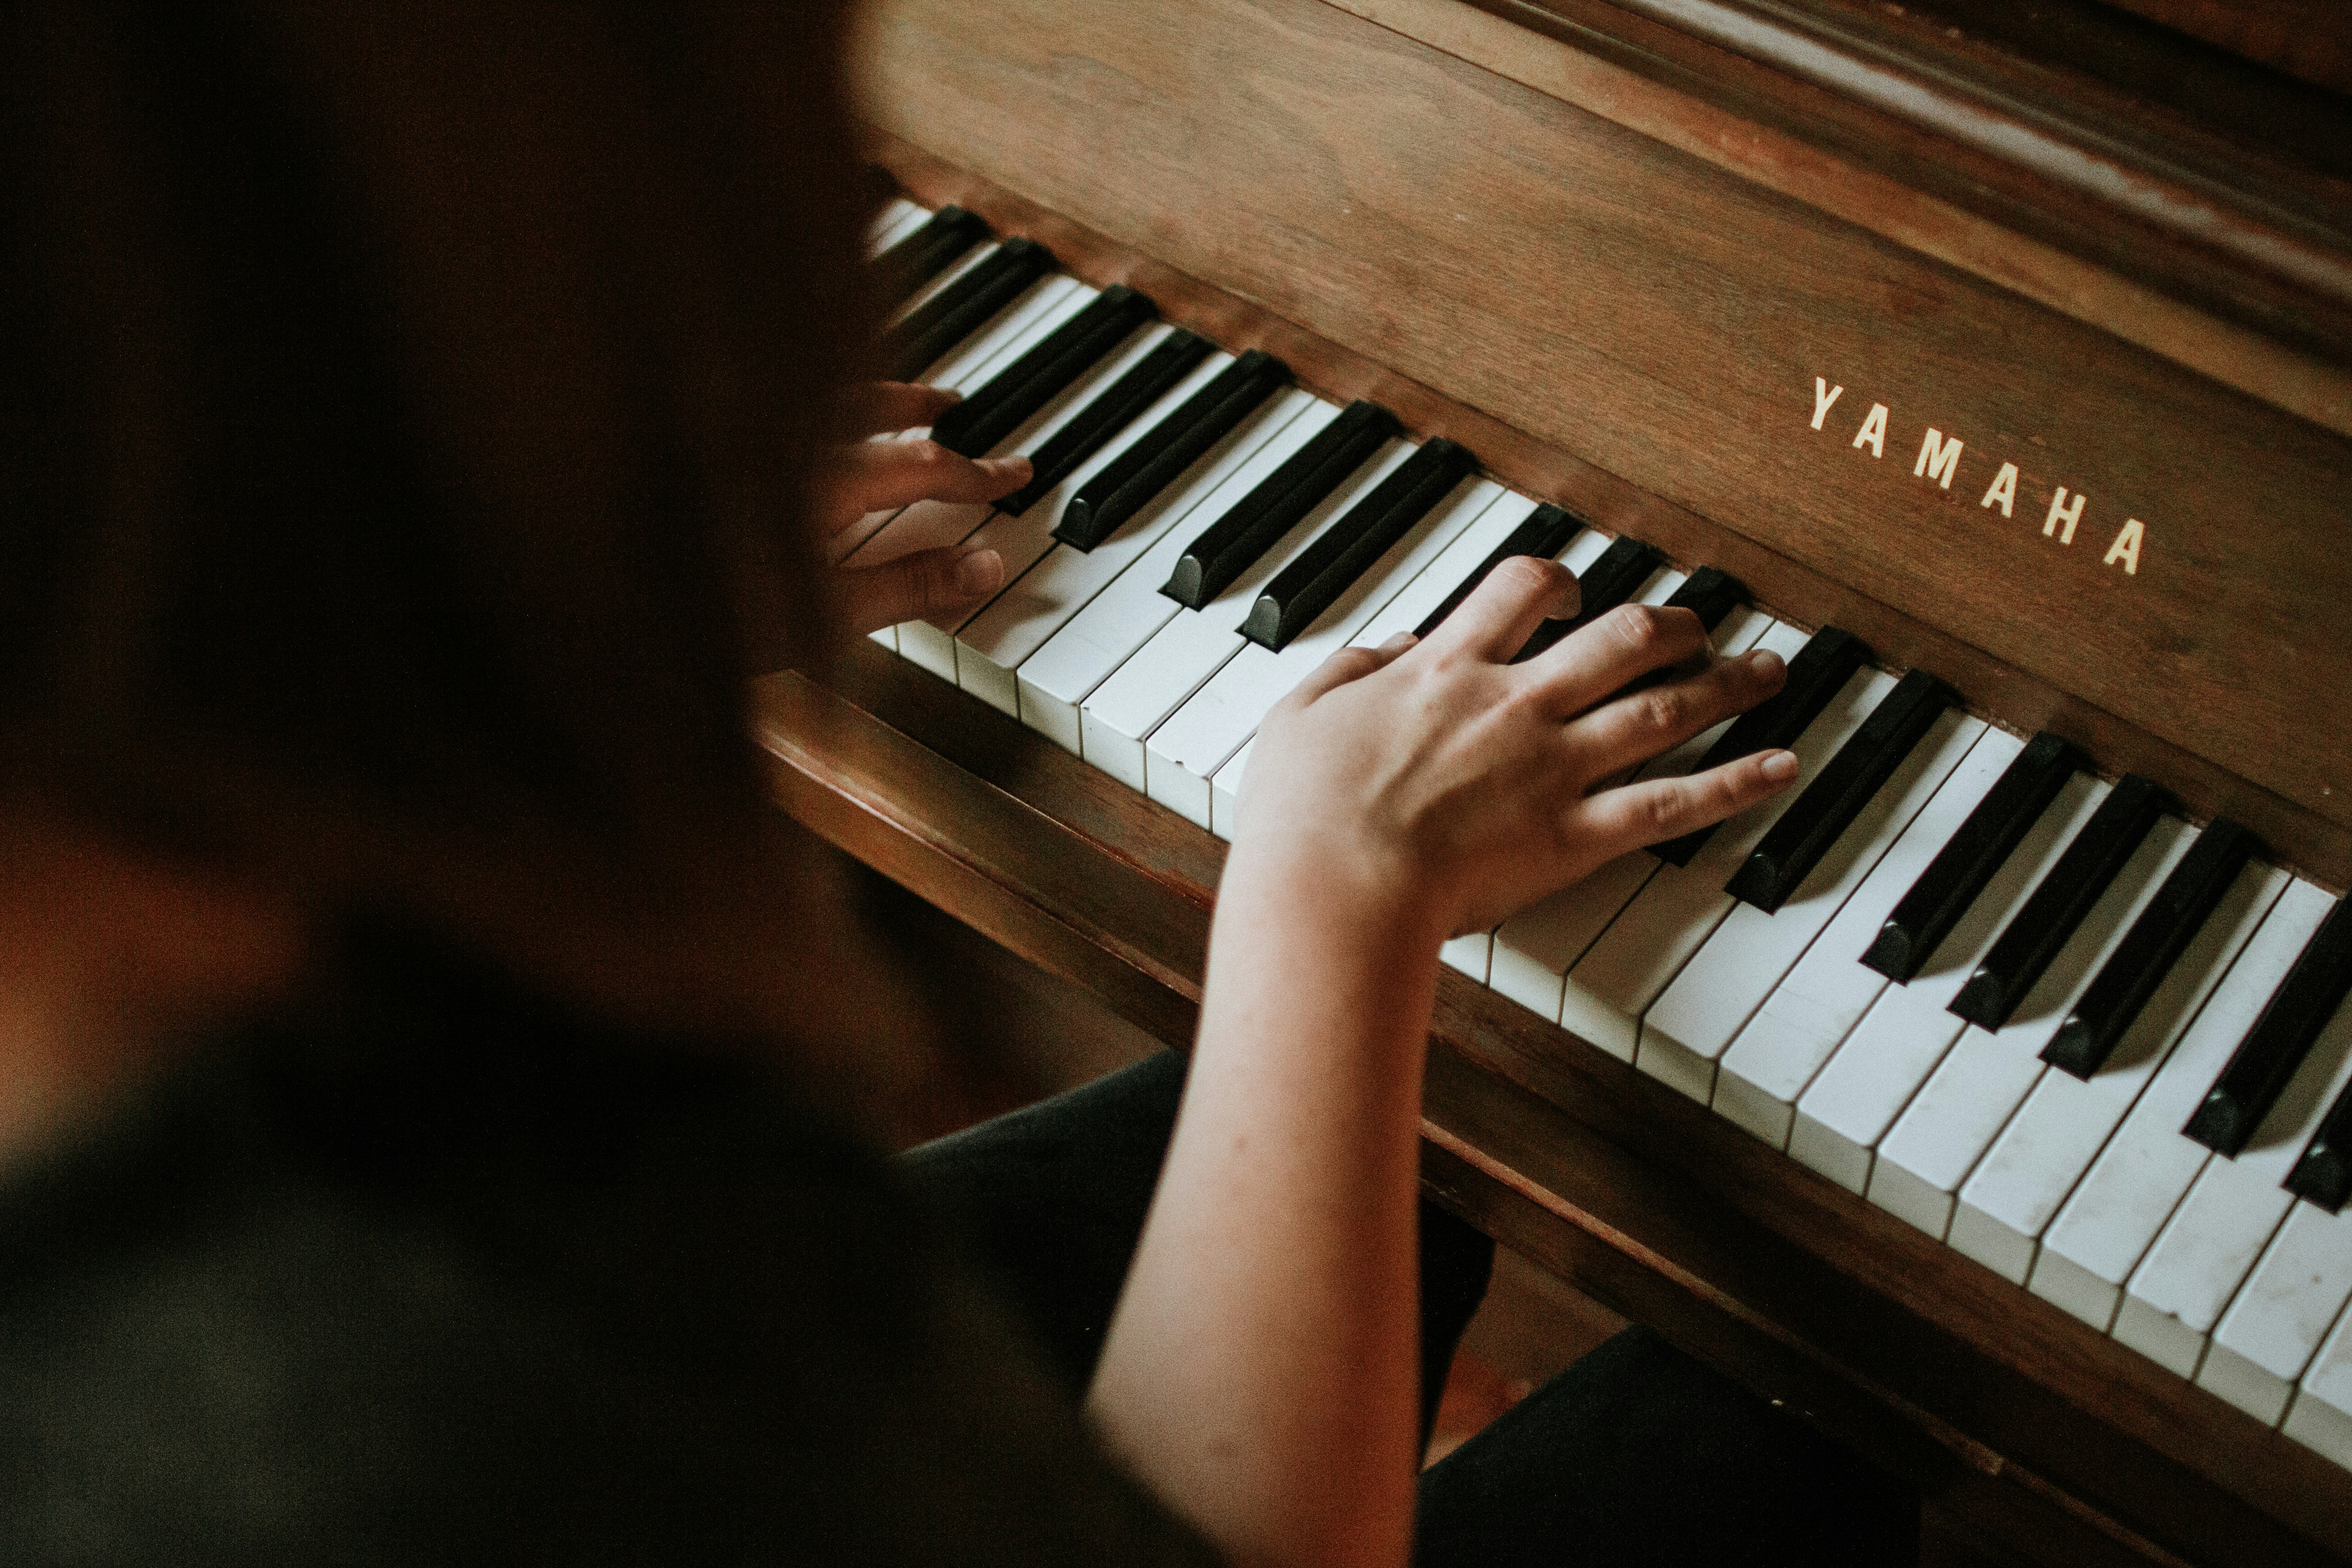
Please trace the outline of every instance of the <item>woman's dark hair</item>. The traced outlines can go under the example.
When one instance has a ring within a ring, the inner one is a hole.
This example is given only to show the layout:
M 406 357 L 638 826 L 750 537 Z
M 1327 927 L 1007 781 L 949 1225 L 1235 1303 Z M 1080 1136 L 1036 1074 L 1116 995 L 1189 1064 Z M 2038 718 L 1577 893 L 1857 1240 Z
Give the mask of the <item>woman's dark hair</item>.
M 818 604 L 803 483 L 867 320 L 850 258 L 862 211 L 839 68 L 841 19 L 835 5 L 372 5 L 300 0 L 37 0 L 5 6 L 0 58 L 0 796 L 36 800 L 153 848 L 276 880 L 320 910 L 390 903 L 576 980 L 615 963 L 662 976 L 617 987 L 764 992 L 793 916 L 793 875 L 742 721 L 746 677 L 813 656 Z

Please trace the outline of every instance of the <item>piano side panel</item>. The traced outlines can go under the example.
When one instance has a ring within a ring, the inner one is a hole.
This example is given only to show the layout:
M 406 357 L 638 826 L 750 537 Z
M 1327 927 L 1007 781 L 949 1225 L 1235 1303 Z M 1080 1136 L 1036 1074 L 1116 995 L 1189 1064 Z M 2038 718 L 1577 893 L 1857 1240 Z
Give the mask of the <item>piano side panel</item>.
M 871 111 L 893 132 L 1596 464 L 2084 700 L 2338 826 L 2352 824 L 2352 641 L 2333 633 L 2352 583 L 2346 537 L 2352 443 L 1717 167 L 1313 0 L 1213 0 L 1110 10 L 1051 0 L 888 0 L 873 21 Z M 1964 444 L 1949 489 L 1914 474 L 1928 428 Z M 2088 497 L 2070 546 L 2042 531 L 2057 485 Z M 2005 464 L 2016 465 L 2011 517 L 1979 505 Z M 1882 456 L 1853 444 L 1874 405 L 1887 406 Z M 1813 431 L 1817 376 L 1843 390 Z M 2135 573 L 2124 571 L 2130 519 L 2144 524 Z

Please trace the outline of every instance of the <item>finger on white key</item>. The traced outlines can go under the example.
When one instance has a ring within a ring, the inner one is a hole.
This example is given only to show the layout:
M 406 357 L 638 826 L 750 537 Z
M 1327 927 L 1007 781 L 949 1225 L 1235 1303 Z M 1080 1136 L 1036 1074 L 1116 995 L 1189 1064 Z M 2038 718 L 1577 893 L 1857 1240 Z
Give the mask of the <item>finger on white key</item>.
M 1705 1104 L 1713 1099 L 1717 1063 L 1733 1039 L 1864 881 L 1882 857 L 1988 729 L 1983 722 L 1948 709 L 1776 912 L 1741 902 L 1712 934 L 1643 1017 L 1636 1066 Z
M 1017 668 L 1021 720 L 1076 752 L 1082 749 L 1079 705 L 1178 613 L 1181 607 L 1160 592 L 1202 520 L 1219 515 L 1290 458 L 1339 414 L 1338 406 L 1292 388 L 1242 427 L 1253 436 L 1215 465 L 1154 500 L 1169 521 L 1153 524 L 1142 517 L 1072 565 L 1083 579 L 1091 570 L 1083 564 L 1110 550 L 1127 564 Z M 1139 536 L 1157 531 L 1147 548 L 1139 548 Z
M 2210 1152 L 2181 1134 L 2181 1129 L 2237 1045 L 2255 1021 L 2335 901 L 2327 893 L 2308 882 L 2291 879 L 2189 1028 L 2044 1232 L 2028 1288 L 2103 1331 L 2114 1325 L 2125 1283 L 2209 1161 Z
M 1136 441 L 1152 437 L 1166 419 L 1182 417 L 1191 399 L 1229 363 L 1221 354 L 1211 359 L 1030 508 L 1047 534 L 1043 558 L 957 633 L 958 683 L 1008 713 L 1020 714 L 1017 670 L 1079 613 L 1299 412 L 1313 403 L 1304 393 L 1286 402 L 1276 395 L 1229 426 L 1134 512 L 1124 526 L 1086 551 L 1050 538 L 1077 490 L 1106 465 L 1121 458 Z M 1055 737 L 1076 748 L 1075 708 L 1069 710 L 1068 734 Z
M 2083 1080 L 2063 1071 L 2046 1072 L 1962 1190 L 1950 1237 L 1953 1247 L 2017 1282 L 2027 1282 L 2042 1236 L 2142 1091 L 2149 1085 L 2290 880 L 2284 872 L 2254 864 L 2242 869 L 2150 997 L 2102 1069 Z
M 1154 730 L 1244 645 L 1239 627 L 1262 586 L 1350 507 L 1412 457 L 1413 448 L 1401 440 L 1389 440 L 1307 510 L 1305 515 L 1197 610 L 1174 605 L 1175 615 L 1081 705 L 1081 754 L 1104 771 L 1139 789 L 1149 790 L 1145 742 Z M 1197 820 L 1206 818 L 1206 802 L 1202 798 Z
M 1449 544 L 1445 551 L 1349 640 L 1359 646 L 1377 647 L 1399 633 L 1414 631 L 1484 561 L 1528 521 L 1538 506 L 1530 498 L 1507 492 Z
M 2352 1006 L 2339 1007 L 2245 1149 L 2235 1158 L 2209 1161 L 2127 1282 L 2114 1330 L 2115 1337 L 2186 1377 L 2193 1374 L 2211 1331 L 2294 1201 L 2282 1184 L 2327 1106 L 2352 1077 Z
M 1635 850 L 1610 861 L 1575 885 L 1542 899 L 1506 921 L 1494 935 L 1489 984 L 1497 991 L 1554 1022 L 1561 1018 L 1566 975 L 1648 882 L 1660 862 L 1646 850 Z M 1716 628 L 1714 641 L 1719 656 L 1743 654 L 1780 625 L 1760 613 L 1742 605 L 1731 611 Z M 1637 779 L 1685 775 L 1729 725 L 1728 721 L 1666 752 L 1637 773 Z
M 1865 1191 L 1876 1146 L 1958 1038 L 1963 1025 L 1947 1008 L 2010 917 L 2105 797 L 2106 786 L 2084 773 L 2071 782 L 2020 844 L 1920 973 L 1906 984 L 1884 989 L 1799 1100 L 1787 1149 L 1793 1158 L 1857 1193 Z
M 1894 678 L 1864 668 L 1853 675 L 1796 742 L 1801 784 L 1732 816 L 1712 832 L 1686 865 L 1663 865 L 1570 971 L 1563 989 L 1562 1026 L 1623 1059 L 1635 1058 L 1639 1018 L 1734 905 L 1723 885 L 1799 789 L 1866 717 L 1870 706 L 1894 684 Z M 1807 640 L 1795 628 L 1782 626 L 1762 637 L 1757 645 L 1791 659 Z
M 989 457 L 1034 457 L 1042 447 L 1171 334 L 1172 329 L 1157 324 L 1138 331 L 988 451 Z M 1033 566 L 1049 546 L 1051 523 L 1043 508 L 1032 505 L 1014 515 L 999 506 L 990 508 L 966 542 L 970 547 L 994 549 L 1004 563 L 1003 581 L 1010 584 Z M 901 652 L 950 681 L 956 679 L 955 632 L 984 609 L 985 605 L 968 605 L 901 627 Z
M 2178 818 L 2165 817 L 2142 840 L 2043 970 L 2031 990 L 1997 1031 L 1971 1025 L 1878 1148 L 1867 1196 L 1939 1239 L 1948 1233 L 1958 1190 L 2047 1069 L 2041 1054 L 2070 1008 L 2160 889 L 2164 879 L 2193 847 L 2197 831 Z M 2023 1264 L 2013 1277 L 2022 1282 Z
M 1746 1023 L 1721 1058 L 1713 1102 L 1717 1112 L 1780 1149 L 1787 1146 L 1796 1101 L 1842 1040 L 1851 1032 L 1888 982 L 1858 961 L 1890 911 L 1995 783 L 2023 743 L 1987 726 L 1962 760 L 1801 958 Z
M 1360 575 L 1307 629 L 1277 651 L 1250 640 L 1151 734 L 1146 748 L 1146 772 L 1151 795 L 1207 826 L 1210 820 L 1213 775 L 1249 739 L 1267 712 L 1328 658 L 1349 643 L 1361 625 L 1431 563 L 1474 519 L 1502 498 L 1502 489 L 1491 481 L 1465 479 L 1418 520 Z

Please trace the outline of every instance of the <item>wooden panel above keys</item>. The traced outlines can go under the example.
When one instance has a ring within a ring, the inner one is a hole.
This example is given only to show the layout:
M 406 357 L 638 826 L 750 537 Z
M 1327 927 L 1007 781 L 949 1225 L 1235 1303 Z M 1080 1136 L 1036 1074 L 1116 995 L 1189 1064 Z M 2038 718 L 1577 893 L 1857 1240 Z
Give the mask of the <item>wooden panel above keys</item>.
M 2337 632 L 2352 597 L 2350 406 L 2333 400 L 2341 369 L 2318 366 L 2303 417 L 1843 216 L 1319 0 L 1213 0 L 1111 10 L 1054 0 L 890 0 L 872 19 L 870 111 L 895 138 L 885 155 L 919 195 L 959 199 L 1088 269 L 1087 247 L 1053 231 L 1056 216 L 1261 308 L 1275 336 L 1291 323 L 1485 416 L 1409 420 L 1467 443 L 1499 477 L 1749 580 L 1779 611 L 1855 625 L 1896 664 L 1924 663 L 2004 723 L 2071 729 L 2105 766 L 2152 772 L 2198 807 L 2250 821 L 2294 862 L 2336 887 L 2352 879 L 2352 638 Z M 2070 544 L 2042 530 L 2058 486 L 2085 500 Z M 2014 464 L 2011 516 L 1979 503 Z M 906 143 L 977 173 L 1000 190 L 922 163 Z M 1854 445 L 1876 405 L 1886 408 L 1883 443 Z M 1952 440 L 1962 444 L 1947 489 L 1933 463 Z M 1528 32 L 1526 50 L 1564 47 Z
M 1669 1089 L 1492 993 L 1442 973 L 1424 1107 L 1424 1188 L 1517 1248 L 1857 1447 L 2011 1550 L 2049 1563 L 2343 1564 L 2352 1534 L 2352 1475 L 1795 1163 Z M 822 683 L 791 672 L 760 683 L 754 721 L 780 800 L 815 830 L 1034 962 L 1090 988 L 1125 1016 L 1174 1045 L 1190 1040 L 1205 962 L 1210 905 L 1225 847 L 1205 833 L 971 698 L 859 639 Z

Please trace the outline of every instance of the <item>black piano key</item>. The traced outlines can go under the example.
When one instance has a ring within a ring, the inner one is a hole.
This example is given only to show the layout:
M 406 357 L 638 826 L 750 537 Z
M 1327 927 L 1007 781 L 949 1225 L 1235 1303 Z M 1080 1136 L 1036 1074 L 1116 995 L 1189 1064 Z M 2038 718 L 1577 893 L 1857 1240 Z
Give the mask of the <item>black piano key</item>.
M 2162 791 L 2150 779 L 2129 773 L 2120 780 L 2011 921 L 1947 1010 L 1990 1031 L 2003 1026 L 2095 902 L 2102 896 L 2154 826 L 2165 805 Z
M 1694 571 L 1666 601 L 1666 607 L 1691 609 L 1712 634 L 1732 609 L 1748 601 L 1747 590 L 1742 583 L 1713 566 L 1702 566 Z
M 1190 608 L 1200 609 L 1236 580 L 1399 430 L 1393 416 L 1378 405 L 1360 399 L 1343 411 L 1279 468 L 1200 533 L 1180 558 L 1161 593 Z
M 874 259 L 871 269 L 881 305 L 894 310 L 969 249 L 992 237 L 988 224 L 977 216 L 951 204 L 938 210 L 922 225 Z
M 1924 737 L 1953 700 L 1952 693 L 1935 677 L 1916 668 L 1900 680 L 1776 822 L 1727 884 L 1726 892 L 1769 913 L 1776 912 Z
M 1519 554 L 1549 559 L 1556 556 L 1584 526 L 1580 520 L 1559 506 L 1547 503 L 1538 506 L 1414 628 L 1415 638 L 1425 637 L 1444 621 L 1484 580 L 1502 561 Z
M 1240 631 L 1251 640 L 1279 652 L 1452 490 L 1475 466 L 1473 455 L 1454 442 L 1433 438 L 1314 541 L 1270 583 L 1255 601 Z
M 1054 263 L 1050 252 L 1032 240 L 1018 238 L 1008 241 L 887 330 L 881 342 L 884 374 L 887 379 L 910 380 L 970 335 L 1046 273 Z
M 964 456 L 977 458 L 991 450 L 1037 412 L 1067 389 L 1134 331 L 1153 319 L 1157 310 L 1150 299 L 1122 284 L 1108 288 L 972 393 L 945 411 L 932 423 L 930 438 Z
M 2203 831 L 2067 1015 L 2040 1057 L 2051 1065 L 2085 1080 L 2097 1071 L 2260 846 L 2253 834 L 2238 824 L 2218 817 Z
M 1019 490 L 995 503 L 999 510 L 1018 516 L 1048 493 L 1192 372 L 1213 351 L 1211 342 L 1180 328 L 1173 331 L 1139 361 L 1066 421 L 1032 454 L 1033 479 Z
M 1733 721 L 1691 771 L 1699 773 L 1760 751 L 1782 749 L 1791 745 L 1871 656 L 1862 640 L 1838 627 L 1822 627 L 1789 663 L 1786 680 L 1780 692 Z M 1654 847 L 1652 852 L 1669 864 L 1685 867 L 1715 832 L 1711 826 Z
M 1086 552 L 1103 542 L 1289 381 L 1290 371 L 1283 362 L 1257 350 L 1249 350 L 1091 477 L 1069 500 L 1053 537 Z
M 2352 1085 L 2347 1085 L 2336 1100 L 2284 1184 L 2291 1193 L 2332 1213 L 2339 1213 L 2352 1194 Z
M 1579 578 L 1580 605 L 1575 616 L 1543 621 L 1511 662 L 1516 663 L 1530 660 L 1570 634 L 1628 601 L 1656 570 L 1663 557 L 1655 548 L 1628 536 L 1619 536 Z
M 2231 1158 L 2247 1144 L 2352 986 L 2352 900 L 2342 900 L 2331 910 L 2183 1130 L 2186 1136 Z
M 2043 731 L 2028 743 L 1898 903 L 1860 962 L 1899 984 L 1917 973 L 2076 771 L 2080 759 L 2072 746 L 2054 734 Z

